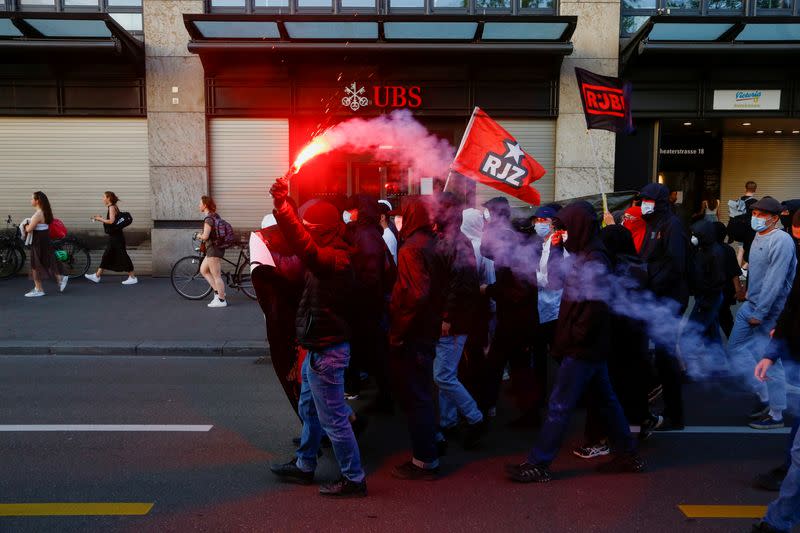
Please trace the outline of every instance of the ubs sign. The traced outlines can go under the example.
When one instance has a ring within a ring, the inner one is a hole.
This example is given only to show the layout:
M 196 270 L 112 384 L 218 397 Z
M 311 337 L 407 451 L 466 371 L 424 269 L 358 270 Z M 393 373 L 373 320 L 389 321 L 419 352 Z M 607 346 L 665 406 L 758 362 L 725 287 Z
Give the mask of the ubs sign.
M 341 101 L 342 106 L 346 107 L 355 112 L 364 107 L 374 106 L 378 108 L 406 108 L 415 109 L 420 107 L 422 103 L 422 91 L 420 86 L 378 85 L 370 87 L 360 86 L 354 82 L 344 88 L 345 95 Z

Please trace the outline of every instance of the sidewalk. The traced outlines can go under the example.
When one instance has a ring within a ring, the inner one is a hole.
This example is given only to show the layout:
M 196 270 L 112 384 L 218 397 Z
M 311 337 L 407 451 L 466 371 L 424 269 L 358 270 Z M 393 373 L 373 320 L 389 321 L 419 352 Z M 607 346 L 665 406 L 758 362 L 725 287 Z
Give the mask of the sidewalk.
M 210 309 L 205 306 L 211 300 L 191 301 L 180 297 L 173 289 L 168 278 L 153 278 L 141 276 L 137 285 L 121 286 L 122 276 L 105 276 L 99 285 L 84 279 L 71 279 L 64 293 L 59 293 L 54 282 L 44 282 L 45 297 L 28 299 L 23 295 L 32 288 L 32 282 L 24 276 L 0 282 L 0 355 L 202 355 L 261 356 L 267 353 L 263 315 L 258 304 L 240 292 L 232 290 L 228 295 L 229 307 L 222 309 Z

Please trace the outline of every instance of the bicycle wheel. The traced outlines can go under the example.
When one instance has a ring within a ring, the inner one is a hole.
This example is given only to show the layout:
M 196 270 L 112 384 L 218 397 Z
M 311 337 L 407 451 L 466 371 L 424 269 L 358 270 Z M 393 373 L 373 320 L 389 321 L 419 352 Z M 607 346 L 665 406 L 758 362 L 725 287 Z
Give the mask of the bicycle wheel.
M 178 260 L 173 266 L 170 277 L 173 288 L 183 297 L 192 300 L 199 300 L 208 296 L 212 291 L 211 287 L 200 272 L 200 266 L 203 259 L 199 256 L 187 256 Z
M 20 272 L 24 266 L 27 260 L 27 256 L 23 246 L 18 244 L 16 244 L 13 248 L 15 255 L 16 253 L 17 260 L 16 267 L 14 273 L 15 274 Z
M 248 297 L 253 300 L 256 300 L 257 298 L 250 274 L 250 267 L 249 262 L 246 262 L 240 266 L 235 274 L 234 283 L 236 288 L 240 290 Z
M 8 246 L 2 246 L 0 249 L 0 279 L 6 279 L 11 277 L 22 267 L 18 266 L 19 258 L 14 247 Z
M 89 271 L 91 264 L 91 259 L 88 249 L 75 239 L 69 238 L 56 241 L 53 244 L 56 251 L 62 251 L 66 253 L 66 257 L 63 259 L 59 256 L 59 260 L 64 264 L 68 278 L 75 278 L 84 276 Z

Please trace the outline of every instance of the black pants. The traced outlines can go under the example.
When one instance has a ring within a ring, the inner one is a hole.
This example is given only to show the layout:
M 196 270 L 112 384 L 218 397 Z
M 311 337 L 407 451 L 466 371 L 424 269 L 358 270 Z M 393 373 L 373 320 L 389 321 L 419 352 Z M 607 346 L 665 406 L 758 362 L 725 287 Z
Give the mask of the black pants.
M 532 343 L 533 383 L 532 399 L 536 407 L 542 407 L 546 406 L 547 398 L 547 381 L 548 359 L 555 335 L 557 320 L 553 320 L 539 325 Z
M 350 394 L 361 394 L 361 371 L 367 372 L 375 378 L 378 389 L 378 398 L 384 401 L 391 397 L 388 373 L 388 329 L 382 319 L 382 311 L 376 311 L 374 315 L 357 317 L 354 322 L 353 333 L 351 340 L 351 359 L 345 375 L 345 391 Z
M 725 302 L 724 301 L 720 308 L 719 313 L 719 324 L 726 336 L 726 338 L 729 337 L 732 331 L 734 323 L 734 317 L 731 311 L 731 305 Z
M 505 367 L 508 363 L 513 390 L 517 407 L 525 411 L 534 407 L 535 381 L 532 361 L 531 342 L 532 330 L 526 334 L 523 327 L 512 327 L 498 323 L 498 327 L 487 358 L 485 378 L 481 393 L 476 399 L 480 409 L 484 412 L 497 405 Z
M 432 466 L 438 461 L 436 442 L 436 420 L 434 404 L 433 362 L 435 355 L 435 340 L 407 340 L 402 347 L 393 349 L 390 360 L 397 396 L 407 417 L 408 429 L 411 438 L 413 458 Z

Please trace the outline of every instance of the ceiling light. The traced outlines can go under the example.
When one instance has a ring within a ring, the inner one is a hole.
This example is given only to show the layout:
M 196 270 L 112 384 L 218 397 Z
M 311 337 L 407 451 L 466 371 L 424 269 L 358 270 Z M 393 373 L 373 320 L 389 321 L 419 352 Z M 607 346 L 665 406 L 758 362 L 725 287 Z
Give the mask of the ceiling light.
M 764 130 L 757 130 L 756 133 L 759 134 L 763 134 L 764 132 Z
M 691 126 L 692 124 L 692 122 L 684 122 L 683 125 L 686 126 Z
M 743 121 L 742 126 L 749 126 L 752 124 L 749 122 L 744 122 Z
M 792 130 L 792 134 L 800 134 L 800 130 Z
M 775 134 L 779 134 L 783 133 L 782 130 L 775 130 L 774 132 Z
M 712 133 L 712 131 L 710 130 L 705 130 L 705 133 L 708 134 Z

